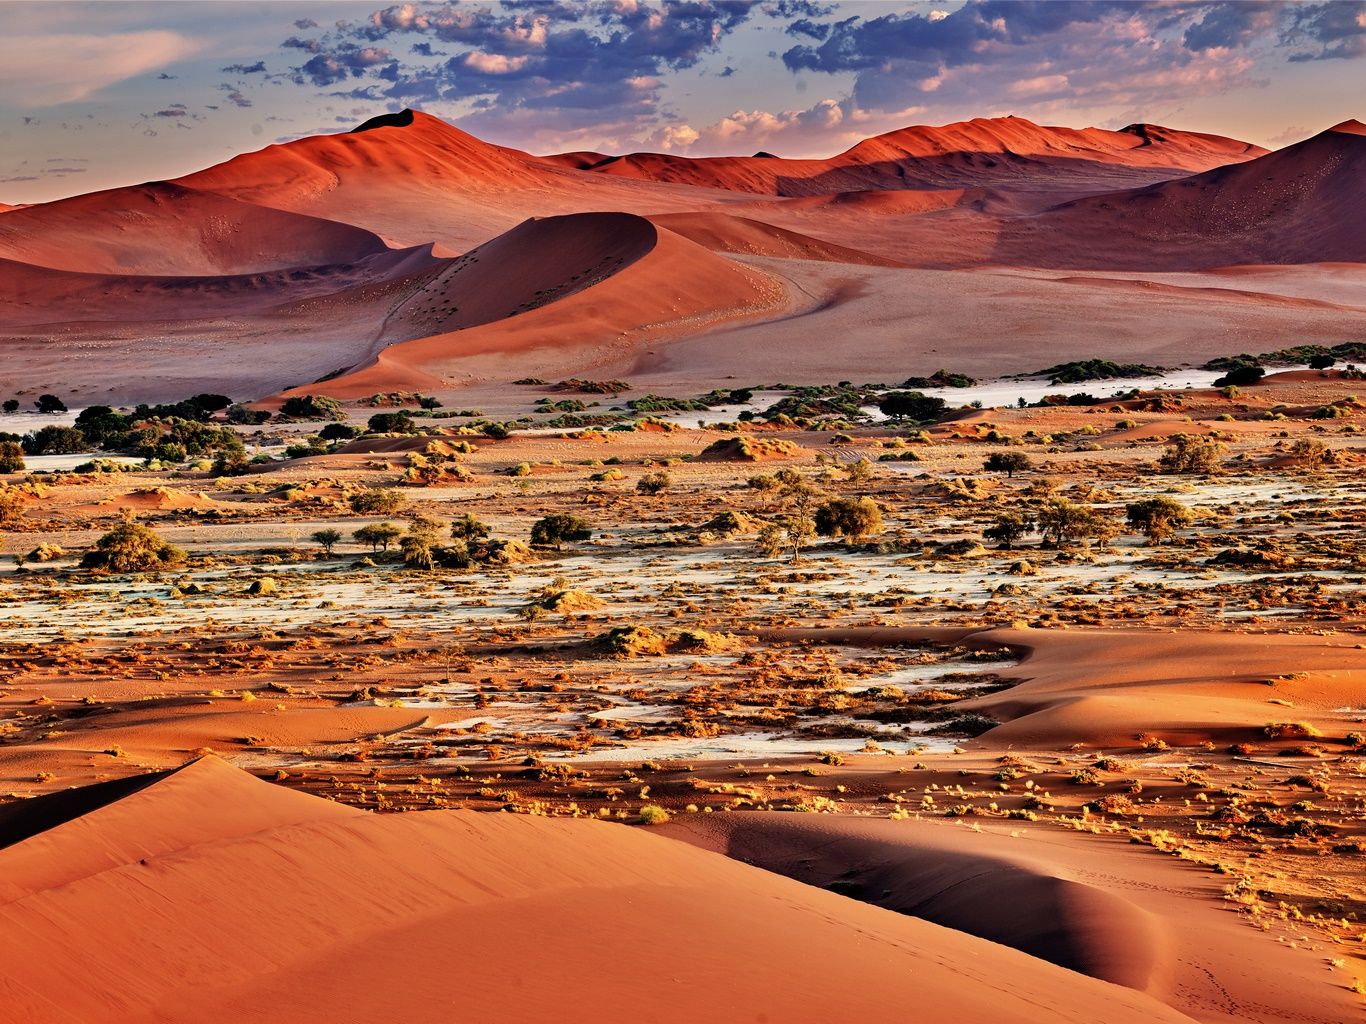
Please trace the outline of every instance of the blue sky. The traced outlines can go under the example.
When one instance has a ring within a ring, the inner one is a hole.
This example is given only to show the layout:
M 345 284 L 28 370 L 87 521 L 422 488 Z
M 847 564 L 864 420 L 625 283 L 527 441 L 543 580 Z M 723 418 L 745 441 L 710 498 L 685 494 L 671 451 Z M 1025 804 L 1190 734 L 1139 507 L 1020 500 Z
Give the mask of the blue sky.
M 1350 117 L 1366 117 L 1359 106 L 1366 70 L 1366 0 L 1291 3 L 1284 0 L 1015 0 L 844 3 L 618 0 L 437 4 L 190 2 L 7 3 L 0 47 L 0 202 L 32 202 L 191 171 L 272 142 L 345 128 L 376 113 L 409 105 L 435 113 L 488 140 L 536 151 L 645 149 L 699 155 L 769 151 L 788 156 L 830 155 L 867 136 L 899 127 L 1013 113 L 1045 123 L 1115 127 L 1140 120 L 1234 136 L 1272 147 L 1287 144 Z

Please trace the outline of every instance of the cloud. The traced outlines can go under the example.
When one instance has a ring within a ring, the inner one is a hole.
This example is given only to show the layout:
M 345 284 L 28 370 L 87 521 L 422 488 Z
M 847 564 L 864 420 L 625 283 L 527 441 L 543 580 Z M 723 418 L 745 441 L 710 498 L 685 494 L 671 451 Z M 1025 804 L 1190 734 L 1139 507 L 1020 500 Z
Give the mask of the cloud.
M 36 36 L 0 35 L 0 92 L 9 106 L 44 107 L 81 100 L 110 85 L 187 58 L 202 49 L 204 44 L 174 31 L 155 30 L 96 35 L 56 33 Z
M 1336 59 L 1352 59 L 1366 55 L 1366 0 L 1331 0 L 1325 3 L 1301 5 L 1292 9 L 1290 21 L 1281 38 L 1284 45 L 1309 47 L 1290 54 L 1289 61 L 1296 62 Z
M 267 69 L 263 60 L 259 60 L 254 63 L 249 65 L 240 63 L 229 65 L 220 69 L 223 73 L 244 75 L 251 74 L 265 74 Z
M 1254 61 L 1243 51 L 1258 39 L 1273 39 L 1285 6 L 1280 0 L 1250 0 L 1246 2 L 1144 3 L 1110 0 L 1040 2 L 1036 0 L 969 0 L 955 11 L 890 12 L 871 19 L 855 16 L 834 22 L 823 42 L 791 46 L 781 58 L 792 72 L 853 73 L 852 99 L 858 109 L 887 112 L 907 107 L 932 93 L 937 105 L 991 109 L 1008 102 L 1046 103 L 1083 96 L 1088 105 L 1147 105 L 1248 83 Z
M 284 45 L 313 53 L 315 57 L 294 70 L 294 80 L 319 86 L 350 85 L 336 95 L 406 104 L 444 102 L 462 105 L 468 112 L 460 121 L 465 127 L 490 132 L 515 125 L 522 131 L 535 119 L 569 133 L 595 125 L 605 132 L 649 131 L 662 112 L 662 78 L 669 72 L 694 67 L 758 9 L 746 0 L 673 0 L 667 3 L 611 0 L 589 4 L 544 2 L 499 6 L 397 4 L 374 11 L 369 18 L 328 33 L 322 40 L 287 39 Z M 382 43 L 392 46 L 400 36 L 421 36 L 404 57 L 386 59 L 361 65 L 353 55 Z M 453 55 L 444 58 L 432 44 L 443 44 Z
M 227 99 L 239 108 L 249 108 L 253 106 L 253 101 L 242 93 L 239 89 L 228 83 L 223 83 L 218 88 L 227 94 Z

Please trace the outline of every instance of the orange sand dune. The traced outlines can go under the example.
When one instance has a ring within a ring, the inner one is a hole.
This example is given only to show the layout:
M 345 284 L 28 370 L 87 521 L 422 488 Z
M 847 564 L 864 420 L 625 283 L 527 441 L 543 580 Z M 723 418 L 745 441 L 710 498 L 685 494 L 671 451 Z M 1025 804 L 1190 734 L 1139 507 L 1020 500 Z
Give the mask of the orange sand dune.
M 375 815 L 264 784 L 215 759 L 205 759 L 143 785 L 91 793 L 44 814 L 40 797 L 23 819 L 0 818 L 12 842 L 0 852 L 0 953 L 7 963 L 6 1014 L 28 1022 L 143 1021 L 496 1021 L 500 1022 L 766 1020 L 799 1024 L 845 1020 L 1005 1022 L 1172 1022 L 1192 1020 L 1146 995 L 1090 978 L 981 939 L 863 904 L 667 839 L 607 823 L 459 812 Z
M 932 820 L 896 821 L 838 816 L 751 812 L 680 817 L 664 828 L 667 834 L 809 884 L 832 887 L 876 905 L 1024 951 L 1045 960 L 1146 993 L 1199 1021 L 1334 1023 L 1350 1016 L 1351 997 L 1345 990 L 1327 991 L 1319 957 L 1268 941 L 1222 902 L 1223 885 L 1217 876 L 1112 837 L 1059 835 L 1042 829 L 981 825 L 973 829 Z M 1305 1003 L 1306 992 L 1322 992 L 1315 1004 Z
M 650 218 L 656 224 L 714 251 L 729 253 L 874 266 L 900 266 L 896 261 L 767 224 L 757 220 L 721 213 L 660 214 Z
M 1015 683 L 1010 688 L 959 705 L 1004 723 L 988 732 L 992 746 L 1061 749 L 1075 743 L 1090 748 L 1135 747 L 1139 734 L 1151 735 L 1174 745 L 1266 741 L 1264 727 L 1271 722 L 1304 721 L 1316 726 L 1330 742 L 1358 727 L 1352 717 L 1336 710 L 1358 705 L 1366 676 L 1366 653 L 1352 633 L 1334 637 L 1193 630 L 1111 629 L 943 629 L 880 627 L 836 630 L 798 629 L 764 631 L 764 637 L 814 643 L 884 646 L 900 643 L 960 643 L 983 647 L 1007 647 L 1021 654 L 1021 664 L 997 671 Z
M 152 183 L 74 197 L 8 212 L 0 226 L 0 257 L 40 266 L 87 273 L 179 276 L 254 273 L 294 267 L 349 263 L 386 250 L 378 236 L 351 226 L 267 208 L 170 183 Z
M 994 258 L 1000 262 L 1046 266 L 1182 269 L 1248 264 L 1366 261 L 1366 238 L 1359 213 L 1366 208 L 1366 125 L 1351 120 L 1302 142 L 1247 162 L 1135 190 L 1075 200 L 1036 218 L 1007 225 Z
M 1103 188 L 1170 177 L 1173 172 L 1199 171 L 1258 156 L 1266 150 L 1234 140 L 1138 124 L 1117 132 L 1040 126 L 1022 118 L 978 118 L 941 127 L 911 126 L 869 139 L 836 156 L 821 160 L 786 160 L 768 156 L 692 158 L 646 153 L 631 154 L 589 166 L 593 173 L 764 194 L 804 196 L 859 190 L 1021 184 Z
M 711 201 L 704 192 L 638 183 L 620 183 L 578 170 L 571 165 L 488 144 L 428 114 L 408 112 L 411 117 L 378 118 L 354 132 L 311 137 L 268 147 L 178 179 L 174 183 L 245 201 L 361 226 L 401 247 L 436 242 L 451 256 L 509 229 L 530 216 L 544 216 L 592 209 L 636 211 L 693 208 Z
M 530 367 L 547 376 L 633 352 L 645 342 L 700 333 L 722 324 L 740 322 L 785 307 L 787 291 L 766 273 L 745 267 L 643 218 L 617 213 L 590 213 L 531 221 L 469 255 L 468 260 L 437 278 L 451 291 L 434 297 L 451 322 L 476 325 L 412 340 L 412 326 L 425 307 L 400 306 L 381 339 L 393 343 L 375 353 L 371 361 L 346 375 L 290 391 L 347 397 L 405 388 L 428 388 L 477 374 L 525 375 Z M 479 325 L 481 316 L 503 316 Z

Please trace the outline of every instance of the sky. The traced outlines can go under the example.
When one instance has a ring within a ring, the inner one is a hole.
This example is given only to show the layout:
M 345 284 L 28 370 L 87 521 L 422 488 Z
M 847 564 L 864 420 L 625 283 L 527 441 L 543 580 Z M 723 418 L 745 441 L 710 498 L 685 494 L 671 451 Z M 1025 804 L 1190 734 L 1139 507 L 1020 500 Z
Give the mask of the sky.
M 0 203 L 27 203 L 182 174 L 266 145 L 316 133 L 344 131 L 372 115 L 413 106 L 493 142 L 536 152 L 648 150 L 698 156 L 768 151 L 783 156 L 833 156 L 861 139 L 900 127 L 1012 114 L 1047 124 L 1117 128 L 1138 121 L 1227 135 L 1276 149 L 1350 118 L 1366 118 L 1366 1 L 1212 0 L 976 0 L 825 3 L 814 0 L 564 0 L 449 3 L 257 2 L 0 2 Z

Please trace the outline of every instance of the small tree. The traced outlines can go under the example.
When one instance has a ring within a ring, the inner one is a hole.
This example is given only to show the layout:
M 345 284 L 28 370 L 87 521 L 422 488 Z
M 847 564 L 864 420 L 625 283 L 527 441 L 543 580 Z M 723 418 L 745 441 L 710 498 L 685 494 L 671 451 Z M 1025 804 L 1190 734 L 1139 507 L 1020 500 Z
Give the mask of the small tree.
M 879 410 L 886 416 L 893 419 L 923 422 L 934 420 L 943 415 L 948 406 L 944 399 L 925 395 L 917 391 L 893 391 L 883 395 L 878 404 Z
M 568 513 L 557 513 L 545 517 L 535 523 L 530 531 L 530 540 L 533 545 L 552 546 L 558 551 L 564 541 L 580 541 L 589 539 L 591 535 L 590 524 L 582 518 Z
M 1232 365 L 1223 376 L 1216 379 L 1213 383 L 1215 387 L 1234 386 L 1246 386 L 1259 384 L 1266 373 L 1264 368 L 1259 365 L 1244 362 Z
M 35 405 L 40 413 L 49 414 L 65 413 L 69 410 L 63 400 L 56 396 L 51 394 L 43 394 L 35 401 Z
M 1290 450 L 1291 457 L 1296 459 L 1308 469 L 1319 469 L 1330 460 L 1331 454 L 1327 446 L 1321 441 L 1315 438 L 1302 438 L 1295 441 Z
M 341 532 L 334 528 L 326 528 L 312 533 L 311 538 L 314 542 L 321 546 L 326 557 L 330 557 L 336 545 L 342 540 L 343 536 Z
M 403 532 L 400 528 L 388 522 L 369 524 L 354 531 L 353 538 L 359 543 L 370 546 L 372 552 L 388 551 L 391 544 L 401 536 Z
M 1044 504 L 1037 517 L 1037 524 L 1045 546 L 1061 548 L 1074 540 L 1092 538 L 1103 542 L 1114 536 L 1114 526 L 1107 517 L 1094 510 L 1061 498 L 1056 498 Z
M 1178 528 L 1188 526 L 1194 518 L 1189 508 L 1170 498 L 1163 496 L 1158 496 L 1127 504 L 1126 509 L 1126 521 L 1131 528 L 1147 537 L 1150 543 L 1156 545 L 1173 536 Z
M 369 489 L 352 494 L 347 502 L 354 513 L 366 515 L 393 515 L 406 504 L 407 498 L 397 491 L 382 489 Z
M 20 408 L 21 404 L 18 399 L 11 398 L 4 401 L 2 407 L 4 412 L 8 414 L 16 413 Z
M 412 434 L 417 432 L 417 427 L 411 415 L 404 411 L 376 413 L 369 418 L 367 428 L 370 433 L 389 433 Z
M 1333 355 L 1326 353 L 1312 355 L 1308 361 L 1308 366 L 1313 369 L 1327 369 L 1333 366 L 1337 360 Z
M 469 544 L 485 538 L 489 535 L 489 529 L 487 525 L 470 514 L 466 513 L 452 521 L 450 528 L 450 534 L 453 540 L 460 541 Z
M 984 463 L 985 471 L 1004 472 L 1011 479 L 1016 472 L 1022 472 L 1033 468 L 1033 463 L 1029 456 L 1022 452 L 997 452 L 991 454 Z
M 1174 473 L 1197 473 L 1204 474 L 1218 472 L 1221 467 L 1221 458 L 1227 451 L 1227 446 L 1218 440 L 1198 435 L 1184 433 L 1173 436 L 1159 460 L 1159 465 L 1164 471 Z
M 640 478 L 636 485 L 637 492 L 647 495 L 653 495 L 661 493 L 671 485 L 672 481 L 668 472 L 658 471 L 647 474 Z
M 6 440 L 8 441 L 0 441 L 0 473 L 4 474 L 22 472 L 25 468 L 24 454 L 22 446 L 19 442 Z
M 403 553 L 405 565 L 410 568 L 428 570 L 434 568 L 437 563 L 436 553 L 440 534 L 440 524 L 434 520 L 425 516 L 417 516 L 412 521 L 407 534 L 401 539 L 400 544 Z
M 291 396 L 283 402 L 280 409 L 280 415 L 301 420 L 325 420 L 340 421 L 345 419 L 345 412 L 340 402 L 330 397 L 319 395 Z
M 873 462 L 864 457 L 860 458 L 844 467 L 849 480 L 856 483 L 864 483 L 873 478 L 874 474 Z
M 27 498 L 24 490 L 18 487 L 0 483 L 0 527 L 12 527 L 21 523 L 24 519 L 26 514 Z
M 337 422 L 331 422 L 323 426 L 318 432 L 318 436 L 324 441 L 339 441 L 353 439 L 361 433 L 359 429 L 348 424 Z
M 857 539 L 883 532 L 883 514 L 877 503 L 870 498 L 863 497 L 858 499 L 836 498 L 826 502 L 817 508 L 814 515 L 814 529 L 821 536 L 842 536 Z
M 984 530 L 984 537 L 999 544 L 1002 549 L 1011 550 L 1018 541 L 1035 529 L 1035 523 L 1032 517 L 1022 513 L 1008 511 L 999 514 L 992 525 Z
M 91 450 L 84 434 L 78 428 L 53 425 L 49 425 L 25 436 L 23 443 L 24 450 L 30 455 L 82 453 Z
M 112 572 L 137 572 L 152 571 L 176 565 L 184 561 L 186 552 L 171 545 L 151 529 L 130 520 L 120 523 L 100 538 L 93 549 L 85 554 L 81 561 L 81 567 Z

